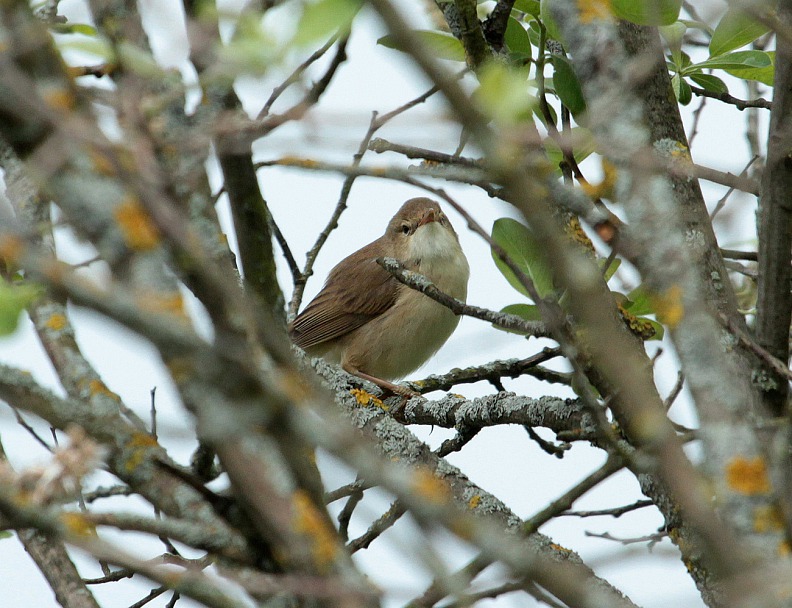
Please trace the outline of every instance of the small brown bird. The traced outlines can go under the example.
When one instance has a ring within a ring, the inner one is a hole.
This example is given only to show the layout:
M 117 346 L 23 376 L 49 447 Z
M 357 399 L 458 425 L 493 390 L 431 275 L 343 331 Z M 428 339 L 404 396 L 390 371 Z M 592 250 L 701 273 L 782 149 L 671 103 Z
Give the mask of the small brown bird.
M 445 343 L 458 324 L 459 317 L 439 303 L 401 283 L 376 263 L 377 258 L 390 257 L 397 259 L 409 269 L 424 275 L 442 291 L 465 301 L 470 268 L 455 231 L 437 203 L 427 198 L 414 198 L 406 202 L 390 221 L 384 235 L 346 258 L 333 268 L 320 292 L 289 326 L 292 341 L 313 356 L 320 356 L 332 363 L 340 363 L 344 369 L 397 394 L 413 394 L 408 390 L 393 384 L 390 380 L 402 378 L 422 365 Z

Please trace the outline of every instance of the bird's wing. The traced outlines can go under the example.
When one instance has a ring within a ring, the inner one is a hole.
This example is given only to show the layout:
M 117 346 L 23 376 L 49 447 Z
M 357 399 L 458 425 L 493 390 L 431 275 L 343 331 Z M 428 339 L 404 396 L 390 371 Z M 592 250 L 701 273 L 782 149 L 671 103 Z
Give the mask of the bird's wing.
M 293 321 L 289 329 L 291 339 L 298 347 L 307 348 L 340 337 L 363 325 L 393 306 L 400 283 L 376 263 L 376 241 L 341 261 L 331 272 L 323 289 Z

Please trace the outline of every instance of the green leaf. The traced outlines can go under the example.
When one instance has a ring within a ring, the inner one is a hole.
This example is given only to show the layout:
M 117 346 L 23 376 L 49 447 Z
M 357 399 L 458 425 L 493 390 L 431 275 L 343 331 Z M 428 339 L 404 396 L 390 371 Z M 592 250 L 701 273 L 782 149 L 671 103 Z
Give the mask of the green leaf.
M 661 34 L 666 41 L 670 49 L 672 58 L 675 64 L 680 67 L 683 65 L 682 52 L 682 44 L 684 36 L 687 30 L 686 24 L 681 21 L 677 21 L 670 25 L 660 27 L 659 30 Z
M 503 308 L 500 312 L 518 316 L 527 321 L 542 321 L 538 306 L 526 304 L 512 304 Z M 525 333 L 511 329 L 507 329 L 493 324 L 494 328 L 510 333 L 514 333 L 520 335 L 525 335 Z
M 58 42 L 58 48 L 64 50 L 72 50 L 90 54 L 95 56 L 107 63 L 111 62 L 115 60 L 115 54 L 111 45 L 104 39 L 100 37 L 95 37 L 91 38 L 81 38 L 69 39 Z
M 718 56 L 746 45 L 768 32 L 769 28 L 763 24 L 758 22 L 745 12 L 735 8 L 729 8 L 716 27 L 711 39 L 709 47 L 710 57 Z
M 650 341 L 658 340 L 662 340 L 664 336 L 664 326 L 658 322 L 652 319 L 645 317 L 638 317 L 639 320 L 649 323 L 655 331 L 655 333 L 653 337 L 646 339 Z
M 685 73 L 689 73 L 700 72 L 705 69 L 722 69 L 727 70 L 738 69 L 759 69 L 773 66 L 773 60 L 767 52 L 755 50 L 749 51 L 738 51 L 714 57 L 697 64 L 693 64 L 685 69 Z
M 540 43 L 541 35 L 540 37 L 541 30 L 541 26 L 538 21 L 532 20 L 528 23 L 527 33 L 528 31 L 529 38 L 533 47 L 539 47 Z
M 452 35 L 432 30 L 414 30 L 413 32 L 427 47 L 432 52 L 436 58 L 464 62 L 465 60 L 465 52 L 462 43 Z M 391 35 L 386 35 L 377 40 L 377 43 L 389 48 L 404 52 L 407 50 L 397 43 Z
M 551 4 L 558 0 L 542 0 L 540 3 L 540 20 L 546 30 L 547 38 L 557 40 L 563 42 L 561 35 L 560 29 L 551 14 Z M 540 53 L 544 51 L 544 49 L 540 49 Z
M 362 5 L 362 0 L 319 0 L 304 6 L 292 43 L 299 46 L 306 46 L 318 40 L 327 38 L 339 31 L 347 31 Z
M 504 40 L 508 48 L 511 53 L 518 53 L 530 59 L 532 55 L 532 45 L 528 33 L 521 23 L 516 19 L 510 16 L 504 35 Z
M 688 105 L 691 101 L 692 97 L 692 91 L 690 86 L 688 82 L 682 77 L 680 81 L 678 102 L 684 106 Z
M 10 538 L 13 536 L 13 533 L 9 531 L 0 531 L 0 540 Z
M 517 304 L 507 305 L 506 307 L 502 308 L 500 312 L 508 314 L 512 314 L 520 317 L 527 321 L 541 321 L 542 319 L 538 305 L 532 305 L 519 303 Z
M 97 36 L 98 32 L 95 27 L 91 26 L 90 24 L 76 23 L 53 23 L 48 25 L 52 31 L 59 34 L 80 34 L 88 36 Z
M 733 68 L 725 69 L 725 71 L 733 76 L 746 80 L 754 80 L 772 87 L 774 84 L 774 73 L 775 51 L 771 51 L 766 53 L 770 59 L 772 65 L 762 68 Z
M 256 75 L 264 75 L 276 61 L 276 44 L 271 34 L 264 28 L 260 18 L 255 18 L 252 13 L 243 13 L 237 22 L 237 26 L 235 34 L 229 43 L 218 50 L 218 57 L 223 68 L 218 73 L 222 78 L 227 80 L 229 86 L 235 77 L 241 74 Z
M 544 297 L 554 291 L 552 280 L 552 272 L 543 259 L 543 249 L 537 241 L 531 230 L 517 221 L 510 218 L 501 218 L 495 221 L 492 231 L 492 238 L 533 282 L 540 297 Z M 493 260 L 500 271 L 512 286 L 525 296 L 530 297 L 528 292 L 515 275 L 497 255 L 492 251 Z
M 499 62 L 489 62 L 478 71 L 479 87 L 473 94 L 474 100 L 484 113 L 503 126 L 508 126 L 516 124 L 530 117 L 535 100 L 528 92 L 528 69 L 509 66 Z
M 620 258 L 614 258 L 611 263 L 607 269 L 603 274 L 603 279 L 607 282 L 612 278 L 620 266 L 622 261 Z M 602 270 L 607 260 L 607 259 L 598 260 L 598 264 Z
M 517 0 L 514 4 L 513 8 L 524 13 L 529 14 L 536 18 L 539 18 L 540 10 L 540 2 L 537 0 Z
M 543 125 L 547 128 L 547 120 L 541 108 L 540 108 L 538 99 L 534 99 L 533 111 L 536 116 Z M 548 104 L 547 108 L 549 111 L 553 124 L 558 124 L 558 118 L 557 113 L 554 107 L 550 104 Z
M 0 281 L 0 336 L 10 335 L 16 331 L 22 311 L 40 295 L 40 289 L 36 286 L 29 284 L 11 284 L 4 281 Z
M 642 285 L 641 285 L 631 291 L 627 296 L 627 301 L 623 305 L 631 314 L 638 315 L 654 314 L 654 308 L 647 292 Z
M 691 74 L 690 77 L 693 81 L 707 91 L 714 93 L 728 93 L 728 88 L 724 81 L 717 77 L 710 74 Z
M 618 17 L 636 24 L 651 26 L 669 25 L 677 21 L 682 4 L 682 0 L 611 0 L 611 6 L 614 14 Z
M 714 30 L 706 23 L 701 21 L 684 19 L 680 19 L 679 21 L 689 28 L 695 29 L 699 29 L 705 32 L 711 36 Z
M 164 71 L 161 66 L 157 63 L 153 55 L 138 47 L 123 40 L 118 47 L 118 53 L 125 66 L 125 67 L 142 76 L 152 78 L 164 76 Z
M 583 113 L 586 109 L 586 103 L 582 93 L 581 86 L 569 60 L 559 55 L 553 55 L 551 59 L 555 72 L 553 80 L 555 90 L 560 100 L 570 111 L 576 117 Z

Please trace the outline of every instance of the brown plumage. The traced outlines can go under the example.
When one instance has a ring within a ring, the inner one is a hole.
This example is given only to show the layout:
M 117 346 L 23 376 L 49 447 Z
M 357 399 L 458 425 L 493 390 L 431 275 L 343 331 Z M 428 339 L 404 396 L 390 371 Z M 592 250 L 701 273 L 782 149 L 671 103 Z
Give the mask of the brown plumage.
M 466 296 L 469 268 L 455 232 L 437 203 L 425 198 L 416 198 L 406 202 L 391 220 L 383 236 L 344 259 L 332 270 L 322 290 L 294 320 L 289 327 L 292 340 L 310 354 L 325 357 L 329 362 L 339 363 L 348 371 L 370 380 L 387 389 L 401 393 L 406 391 L 385 380 L 403 377 L 421 365 L 444 343 L 458 323 L 458 318 L 442 305 L 400 283 L 375 262 L 378 257 L 394 257 L 411 269 L 426 275 L 441 290 L 463 300 Z

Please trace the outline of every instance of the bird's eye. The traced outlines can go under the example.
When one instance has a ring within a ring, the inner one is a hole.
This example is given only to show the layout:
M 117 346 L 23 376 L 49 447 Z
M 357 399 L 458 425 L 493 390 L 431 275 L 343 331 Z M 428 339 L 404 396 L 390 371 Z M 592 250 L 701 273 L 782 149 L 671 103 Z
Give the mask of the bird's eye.
M 411 228 L 409 224 L 402 224 L 401 227 L 401 232 L 406 235 L 407 234 L 409 234 L 411 230 Z

